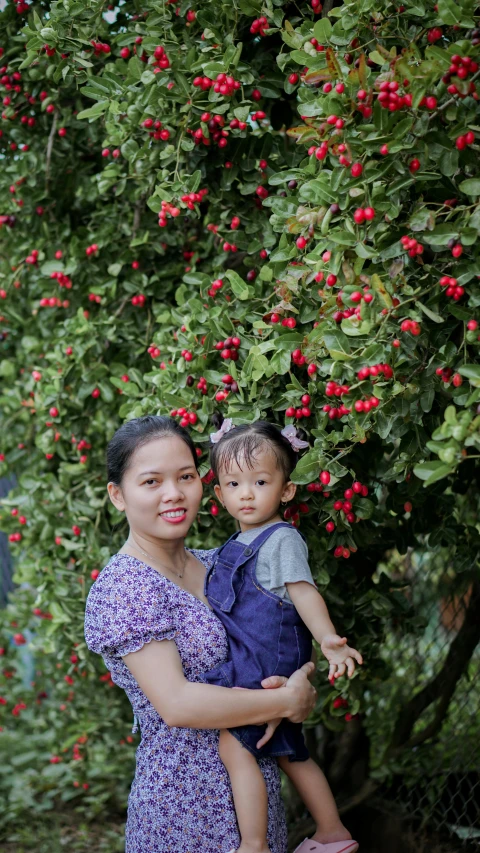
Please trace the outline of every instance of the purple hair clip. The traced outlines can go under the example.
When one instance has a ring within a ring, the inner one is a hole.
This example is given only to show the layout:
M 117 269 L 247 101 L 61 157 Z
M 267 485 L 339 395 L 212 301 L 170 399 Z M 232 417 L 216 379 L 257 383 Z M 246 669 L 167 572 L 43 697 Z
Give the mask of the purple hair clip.
M 210 439 L 212 443 L 216 443 L 220 441 L 221 438 L 231 430 L 234 426 L 231 418 L 228 418 L 223 421 L 221 428 L 216 432 L 210 434 Z
M 289 425 L 283 429 L 281 433 L 290 443 L 293 449 L 296 451 L 309 447 L 309 443 L 298 438 L 296 429 L 293 425 Z

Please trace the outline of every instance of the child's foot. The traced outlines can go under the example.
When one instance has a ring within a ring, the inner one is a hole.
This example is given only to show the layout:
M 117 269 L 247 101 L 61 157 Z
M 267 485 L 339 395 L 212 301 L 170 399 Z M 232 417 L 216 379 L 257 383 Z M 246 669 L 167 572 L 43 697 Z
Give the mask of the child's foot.
M 345 827 L 341 826 L 337 829 L 329 832 L 320 830 L 318 829 L 312 837 L 312 840 L 322 844 L 343 841 L 348 841 L 352 839 L 352 837 L 348 830 Z

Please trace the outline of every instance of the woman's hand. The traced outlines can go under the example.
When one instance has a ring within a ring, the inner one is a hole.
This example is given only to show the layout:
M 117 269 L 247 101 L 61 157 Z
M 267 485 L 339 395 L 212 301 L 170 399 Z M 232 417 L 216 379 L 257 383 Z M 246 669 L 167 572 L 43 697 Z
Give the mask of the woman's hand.
M 286 716 L 293 722 L 297 723 L 302 722 L 308 717 L 315 706 L 317 693 L 315 689 L 310 683 L 308 679 L 313 676 L 316 669 L 312 661 L 305 664 L 288 678 L 281 676 L 272 676 L 263 680 L 261 683 L 263 688 L 268 689 L 275 689 L 282 686 L 290 692 L 289 703 L 291 710 Z M 262 741 L 267 742 L 262 737 Z

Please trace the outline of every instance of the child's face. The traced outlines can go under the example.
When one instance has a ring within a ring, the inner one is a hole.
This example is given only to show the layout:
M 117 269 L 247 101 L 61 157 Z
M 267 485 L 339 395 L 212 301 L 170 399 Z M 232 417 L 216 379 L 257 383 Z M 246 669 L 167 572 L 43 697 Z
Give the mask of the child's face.
M 288 501 L 295 495 L 296 486 L 290 482 L 286 483 L 283 472 L 279 466 L 274 452 L 266 444 L 257 451 L 253 469 L 242 461 L 241 467 L 233 460 L 228 471 L 223 470 L 219 474 L 219 484 L 215 486 L 216 496 L 234 518 L 238 520 L 242 531 L 257 527 L 272 521 L 280 520 L 279 509 L 281 501 Z

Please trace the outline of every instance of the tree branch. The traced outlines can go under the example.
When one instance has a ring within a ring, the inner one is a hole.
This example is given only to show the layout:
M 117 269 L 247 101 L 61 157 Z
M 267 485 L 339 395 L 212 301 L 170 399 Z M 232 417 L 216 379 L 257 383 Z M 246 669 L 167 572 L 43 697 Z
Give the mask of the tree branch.
M 472 594 L 465 615 L 463 624 L 452 643 L 442 668 L 432 681 L 425 685 L 406 705 L 397 721 L 390 746 L 387 752 L 387 757 L 394 757 L 404 750 L 420 744 L 437 733 L 441 727 L 458 682 L 465 671 L 476 647 L 480 640 L 480 621 L 478 617 L 480 602 L 480 583 L 477 579 L 472 585 Z M 439 704 L 434 720 L 412 738 L 411 734 L 416 722 L 430 705 L 439 700 Z
M 53 150 L 53 143 L 56 129 L 58 113 L 55 110 L 49 136 L 48 138 L 46 154 L 45 179 L 45 192 L 48 193 L 49 189 L 50 170 L 52 150 Z

